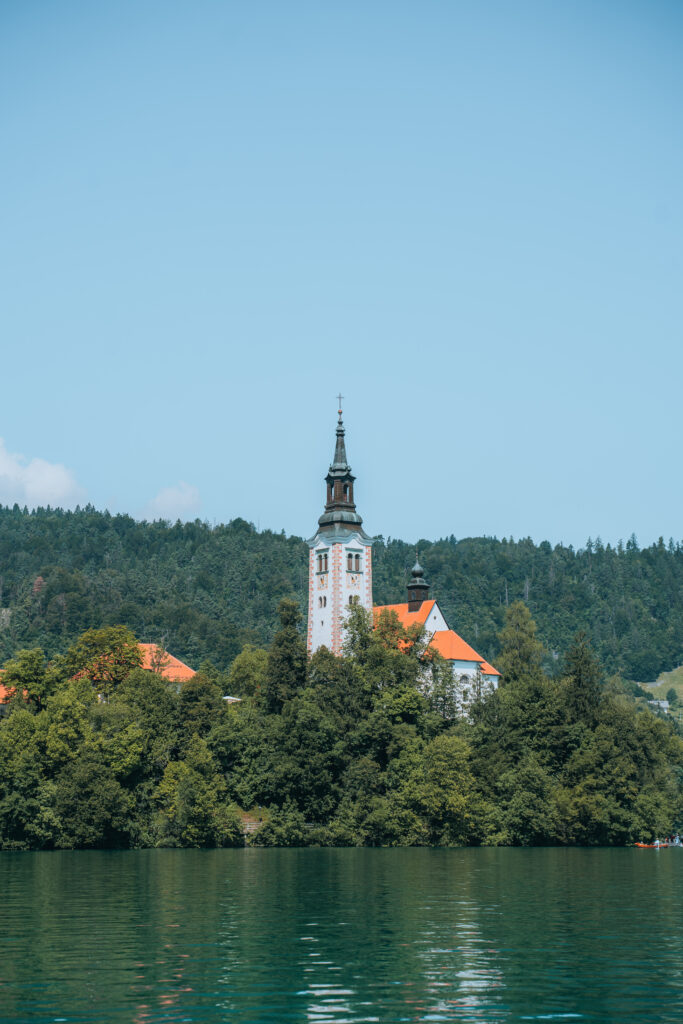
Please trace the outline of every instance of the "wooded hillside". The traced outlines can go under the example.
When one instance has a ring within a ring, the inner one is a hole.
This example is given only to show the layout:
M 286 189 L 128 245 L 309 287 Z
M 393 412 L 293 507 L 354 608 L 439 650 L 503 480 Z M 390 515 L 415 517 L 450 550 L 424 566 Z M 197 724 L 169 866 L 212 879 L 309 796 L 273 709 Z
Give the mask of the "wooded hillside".
M 208 658 L 220 669 L 227 668 L 246 642 L 264 645 L 274 636 L 279 599 L 290 596 L 306 607 L 307 549 L 302 539 L 257 529 L 240 519 L 214 527 L 199 521 L 186 524 L 140 523 L 128 516 L 98 512 L 92 507 L 70 512 L 41 509 L 30 513 L 17 507 L 0 509 L 0 664 L 20 648 L 40 646 L 50 654 L 65 650 L 86 628 L 118 623 L 129 626 L 141 640 L 160 641 L 195 668 Z M 420 559 L 450 625 L 495 665 L 497 641 L 506 606 L 521 597 L 528 604 L 547 652 L 546 667 L 552 674 L 578 629 L 585 628 L 606 669 L 645 682 L 683 662 L 683 549 L 679 543 L 662 542 L 640 550 L 634 538 L 616 547 L 589 541 L 584 548 L 491 538 L 452 538 L 419 542 Z M 377 604 L 402 601 L 415 547 L 401 541 L 378 539 L 374 549 L 374 597 Z

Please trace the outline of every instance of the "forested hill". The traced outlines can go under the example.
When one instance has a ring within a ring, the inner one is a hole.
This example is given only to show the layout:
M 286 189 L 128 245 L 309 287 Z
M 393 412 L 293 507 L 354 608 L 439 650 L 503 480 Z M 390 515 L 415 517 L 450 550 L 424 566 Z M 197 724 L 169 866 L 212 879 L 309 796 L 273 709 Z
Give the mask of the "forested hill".
M 307 549 L 302 539 L 256 529 L 241 519 L 214 528 L 198 521 L 186 524 L 145 523 L 88 508 L 71 512 L 41 509 L 31 512 L 0 507 L 0 664 L 21 647 L 42 646 L 49 654 L 65 650 L 86 628 L 118 623 L 127 624 L 141 640 L 164 641 L 170 651 L 196 668 L 206 658 L 225 669 L 245 643 L 266 644 L 276 629 L 278 601 L 290 595 L 306 606 Z M 495 664 L 497 639 L 507 603 L 521 597 L 528 603 L 548 653 L 548 667 L 561 658 L 577 629 L 586 628 L 606 669 L 644 682 L 683 662 L 683 546 L 669 542 L 640 550 L 634 539 L 615 548 L 591 541 L 581 550 L 543 542 L 451 537 L 437 542 L 420 541 L 420 559 L 450 625 Z M 406 579 L 414 559 L 414 547 L 400 541 L 379 539 L 374 548 L 374 597 L 377 604 L 404 600 Z

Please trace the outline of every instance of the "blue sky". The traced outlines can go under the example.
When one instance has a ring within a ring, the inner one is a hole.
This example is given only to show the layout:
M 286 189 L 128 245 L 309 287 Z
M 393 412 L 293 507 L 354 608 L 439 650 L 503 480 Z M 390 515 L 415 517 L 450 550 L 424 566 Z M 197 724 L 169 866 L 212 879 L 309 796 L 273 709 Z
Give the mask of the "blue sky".
M 341 390 L 358 503 L 368 532 L 410 539 L 493 534 L 583 544 L 588 537 L 683 538 L 681 452 L 683 165 L 683 6 L 659 2 L 305 3 L 1 1 L 0 6 L 0 272 L 4 293 L 0 306 L 0 503 L 92 504 L 134 514 L 226 521 L 239 515 L 263 527 L 309 536 L 322 509 L 323 479 L 333 451 L 336 393 Z

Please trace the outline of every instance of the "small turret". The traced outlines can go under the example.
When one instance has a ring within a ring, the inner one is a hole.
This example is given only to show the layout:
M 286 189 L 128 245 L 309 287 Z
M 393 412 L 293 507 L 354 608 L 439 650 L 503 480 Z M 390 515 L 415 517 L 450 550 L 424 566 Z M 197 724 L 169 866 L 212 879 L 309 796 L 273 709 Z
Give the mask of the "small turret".
M 411 574 L 411 579 L 408 585 L 408 597 L 409 611 L 413 612 L 418 611 L 422 603 L 429 598 L 429 584 L 424 578 L 424 571 L 421 566 L 416 551 L 416 561 Z

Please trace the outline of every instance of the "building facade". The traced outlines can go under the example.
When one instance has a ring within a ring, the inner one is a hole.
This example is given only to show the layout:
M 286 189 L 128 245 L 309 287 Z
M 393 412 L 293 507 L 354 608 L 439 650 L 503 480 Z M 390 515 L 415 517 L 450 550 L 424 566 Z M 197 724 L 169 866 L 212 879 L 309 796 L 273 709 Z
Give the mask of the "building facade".
M 416 560 L 407 588 L 409 597 L 406 603 L 374 607 L 375 623 L 383 613 L 395 614 L 403 628 L 418 624 L 423 628 L 425 637 L 429 639 L 429 648 L 437 652 L 449 665 L 453 678 L 453 688 L 460 710 L 464 711 L 475 696 L 498 687 L 501 674 L 474 650 L 466 641 L 450 628 L 437 602 L 429 597 L 429 585 L 425 579 L 423 569 Z M 427 677 L 424 685 L 428 687 Z
M 459 705 L 464 711 L 477 693 L 497 688 L 501 675 L 450 627 L 436 601 L 429 596 L 430 587 L 417 560 L 407 587 L 408 602 L 373 608 L 372 581 L 372 538 L 363 530 L 361 517 L 356 510 L 354 495 L 354 478 L 347 460 L 342 412 L 339 408 L 334 457 L 326 478 L 326 503 L 315 534 L 309 541 L 309 577 L 307 647 L 309 655 L 324 646 L 337 655 L 342 653 L 346 618 L 353 605 L 360 604 L 373 614 L 376 622 L 382 613 L 395 614 L 402 626 L 421 625 L 430 647 L 449 664 Z
M 362 517 L 357 513 L 354 498 L 354 478 L 347 460 L 342 412 L 339 408 L 334 457 L 326 478 L 326 503 L 315 534 L 309 541 L 309 594 L 307 645 L 309 655 L 324 646 L 337 655 L 342 653 L 345 619 L 353 604 L 360 604 L 372 613 L 372 538 L 362 529 Z

